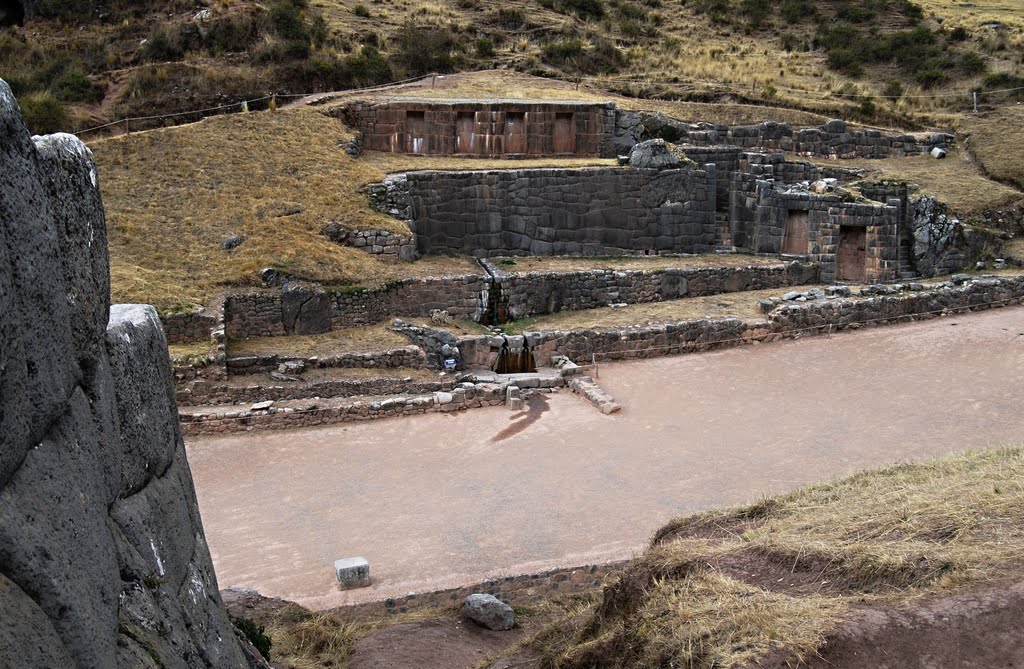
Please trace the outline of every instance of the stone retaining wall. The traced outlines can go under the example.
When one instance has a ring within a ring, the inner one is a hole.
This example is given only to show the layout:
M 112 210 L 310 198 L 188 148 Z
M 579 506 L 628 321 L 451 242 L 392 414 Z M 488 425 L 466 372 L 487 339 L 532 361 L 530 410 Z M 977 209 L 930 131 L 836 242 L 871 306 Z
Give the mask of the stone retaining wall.
M 617 112 L 615 144 L 621 151 L 640 141 L 653 138 L 662 138 L 677 144 L 699 146 L 727 145 L 744 149 L 770 150 L 792 152 L 810 156 L 836 158 L 881 158 L 911 156 L 929 152 L 934 147 L 949 147 L 955 139 L 952 135 L 944 133 L 931 133 L 918 136 L 902 133 L 892 133 L 874 129 L 852 129 L 843 120 L 831 120 L 819 127 L 795 129 L 787 124 L 768 121 L 754 125 L 730 125 L 705 123 L 685 123 L 659 113 L 621 111 Z
M 201 311 L 189 312 L 163 313 L 159 317 L 169 344 L 182 343 L 190 343 L 210 340 L 211 335 L 217 324 L 217 317 Z
M 353 101 L 338 112 L 348 124 L 360 131 L 363 149 L 388 152 L 427 155 L 457 155 L 465 157 L 492 157 L 593 156 L 610 155 L 615 119 L 614 103 L 559 101 L 488 100 L 460 100 L 412 99 L 406 98 L 381 102 Z
M 694 268 L 675 268 L 652 270 L 585 270 L 573 272 L 532 272 L 517 274 L 505 272 L 498 265 L 485 261 L 487 267 L 500 286 L 500 297 L 512 320 L 532 315 L 553 313 L 564 310 L 579 310 L 603 307 L 616 303 L 634 304 L 731 292 L 775 288 L 819 282 L 819 273 L 817 264 L 796 262 L 740 267 Z
M 323 228 L 322 233 L 336 243 L 357 248 L 377 256 L 386 261 L 413 261 L 416 257 L 415 243 L 411 231 L 406 234 L 400 234 L 382 229 L 360 230 L 350 230 L 337 223 L 331 223 Z
M 426 358 L 422 350 L 414 345 L 382 351 L 364 352 L 350 352 L 335 356 L 323 356 L 312 358 L 307 358 L 274 354 L 268 354 L 228 357 L 227 368 L 231 374 L 252 374 L 275 371 L 281 363 L 293 361 L 303 361 L 308 368 L 361 368 L 376 369 L 399 368 L 425 368 Z
M 673 252 L 706 252 L 719 241 L 715 222 L 716 182 L 713 165 L 704 170 L 689 167 L 663 170 L 626 168 L 540 169 L 459 172 L 429 171 L 408 173 L 406 182 L 411 204 L 411 223 L 420 253 L 464 253 L 480 257 L 519 255 L 592 255 L 653 254 Z
M 421 279 L 407 279 L 373 289 L 350 289 L 326 292 L 326 296 L 314 310 L 308 307 L 290 324 L 285 321 L 283 293 L 277 290 L 262 290 L 228 296 L 225 307 L 227 336 L 231 338 L 249 338 L 290 334 L 287 324 L 300 333 L 309 334 L 341 328 L 373 324 L 398 316 L 428 316 L 433 309 L 447 310 L 450 316 L 479 320 L 486 308 L 486 292 L 491 280 L 486 274 Z M 315 304 L 308 300 L 303 304 Z
M 186 436 L 215 433 L 227 433 L 257 429 L 282 429 L 305 428 L 321 425 L 379 419 L 388 417 L 416 415 L 431 412 L 447 412 L 505 404 L 504 386 L 496 384 L 477 384 L 467 383 L 455 388 L 450 392 L 397 396 L 374 401 L 345 401 L 325 402 L 325 406 L 296 409 L 288 407 L 272 407 L 268 410 L 220 411 L 211 409 L 180 413 L 182 431 Z
M 425 394 L 452 389 L 454 381 L 421 380 L 408 377 L 381 376 L 367 379 L 336 379 L 317 382 L 255 384 L 251 385 L 233 385 L 206 383 L 194 383 L 176 392 L 179 405 L 198 406 L 207 406 L 252 403 L 263 401 L 280 401 L 310 399 L 317 397 L 339 398 L 343 397 L 399 395 L 404 393 Z

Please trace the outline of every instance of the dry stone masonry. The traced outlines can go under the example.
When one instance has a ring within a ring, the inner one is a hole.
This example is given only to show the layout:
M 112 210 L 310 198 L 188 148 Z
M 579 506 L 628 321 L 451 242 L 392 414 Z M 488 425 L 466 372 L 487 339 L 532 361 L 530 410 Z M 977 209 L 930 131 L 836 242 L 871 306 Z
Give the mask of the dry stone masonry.
M 95 166 L 88 148 L 69 134 L 30 139 L 8 85 L 0 80 L 0 435 L 0 666 L 93 669 L 160 667 L 187 669 L 250 666 L 220 600 L 179 429 L 164 332 L 154 310 L 146 305 L 109 305 L 109 275 L 105 225 Z

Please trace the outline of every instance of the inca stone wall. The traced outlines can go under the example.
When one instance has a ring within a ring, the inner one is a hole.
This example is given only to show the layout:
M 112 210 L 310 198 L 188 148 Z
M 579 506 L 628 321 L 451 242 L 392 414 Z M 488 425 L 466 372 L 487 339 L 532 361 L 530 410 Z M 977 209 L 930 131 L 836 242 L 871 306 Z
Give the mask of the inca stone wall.
M 284 290 L 264 290 L 230 295 L 225 302 L 226 335 L 232 338 L 322 333 L 334 329 L 378 323 L 394 316 L 428 316 L 433 309 L 447 310 L 450 316 L 480 320 L 486 306 L 487 289 L 491 280 L 481 269 L 481 274 L 422 279 L 406 279 L 374 289 L 348 289 L 331 292 L 317 286 L 292 285 Z M 288 309 L 289 303 L 298 303 L 299 307 Z
M 30 139 L 8 85 L 0 80 L 0 435 L 0 666 L 93 669 L 152 667 L 182 668 L 250 666 L 221 602 L 199 515 L 178 422 L 164 333 L 155 311 L 146 305 L 110 305 L 105 224 L 93 159 L 84 145 L 69 134 Z
M 518 255 L 604 255 L 710 251 L 716 243 L 715 211 L 716 185 L 713 165 L 704 170 L 685 168 L 660 170 L 624 168 L 570 169 L 539 169 L 457 172 L 428 171 L 409 173 L 406 180 L 410 195 L 412 224 L 420 253 L 465 253 L 480 257 Z
M 652 138 L 660 138 L 684 146 L 702 146 L 727 145 L 741 148 L 791 152 L 810 156 L 840 158 L 881 158 L 911 156 L 926 153 L 934 147 L 948 147 L 954 142 L 954 136 L 944 133 L 931 133 L 920 136 L 902 133 L 889 133 L 874 129 L 852 129 L 843 120 L 831 120 L 819 127 L 795 129 L 785 123 L 767 122 L 754 125 L 730 125 L 705 123 L 685 123 L 659 113 L 619 111 L 616 117 L 616 134 L 614 142 L 619 152 L 626 152 L 635 143 Z
M 615 122 L 615 112 L 613 103 L 569 102 L 456 100 L 443 102 L 423 99 L 396 99 L 379 103 L 356 101 L 339 112 L 347 123 L 361 132 L 362 149 L 388 152 L 430 155 L 456 155 L 469 157 L 532 156 L 595 156 L 610 155 Z
M 632 304 L 741 291 L 767 289 L 818 282 L 818 268 L 815 264 L 795 262 L 743 267 L 695 268 L 673 268 L 653 270 L 594 270 L 570 272 L 532 272 L 517 274 L 505 272 L 498 265 L 485 261 L 500 288 L 499 295 L 508 314 L 512 319 L 567 310 L 591 309 L 619 303 Z

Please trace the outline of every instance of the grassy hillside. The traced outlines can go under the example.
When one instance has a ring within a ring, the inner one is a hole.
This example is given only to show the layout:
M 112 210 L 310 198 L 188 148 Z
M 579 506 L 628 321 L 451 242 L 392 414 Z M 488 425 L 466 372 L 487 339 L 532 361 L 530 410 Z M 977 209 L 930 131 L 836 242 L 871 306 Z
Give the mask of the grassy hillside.
M 793 661 L 811 656 L 857 610 L 887 607 L 956 592 L 977 584 L 1019 579 L 1024 557 L 1024 449 L 1017 447 L 868 472 L 742 507 L 676 519 L 656 532 L 649 549 L 629 564 L 593 606 L 539 633 L 528 646 L 532 660 L 523 666 L 613 668 L 671 666 L 708 668 L 747 665 L 769 656 Z
M 34 130 L 79 129 L 122 117 L 195 110 L 264 96 L 334 90 L 377 84 L 428 73 L 504 68 L 570 80 L 639 97 L 771 104 L 882 122 L 928 112 L 964 111 L 970 100 L 951 91 L 1006 89 L 1024 84 L 1021 47 L 1024 42 L 1024 18 L 1013 0 L 994 0 L 981 9 L 948 0 L 857 0 L 509 0 L 499 6 L 479 0 L 151 0 L 142 4 L 50 1 L 23 27 L 0 29 L 0 76 L 13 84 Z M 986 106 L 1013 102 L 1014 94 L 992 94 L 981 98 Z
M 270 266 L 300 277 L 332 284 L 373 285 L 420 272 L 431 274 L 477 267 L 470 261 L 441 257 L 413 263 L 387 264 L 362 251 L 337 245 L 319 233 L 328 222 L 340 222 L 352 229 L 385 229 L 408 232 L 401 222 L 370 210 L 362 185 L 383 178 L 383 173 L 351 158 L 339 147 L 352 137 L 341 122 L 309 109 L 222 116 L 191 125 L 123 136 L 91 143 L 98 165 L 107 214 L 114 302 L 148 302 L 165 309 L 205 302 L 226 285 L 258 285 L 260 269 Z M 245 241 L 233 251 L 225 251 L 220 244 L 230 236 L 240 236 Z

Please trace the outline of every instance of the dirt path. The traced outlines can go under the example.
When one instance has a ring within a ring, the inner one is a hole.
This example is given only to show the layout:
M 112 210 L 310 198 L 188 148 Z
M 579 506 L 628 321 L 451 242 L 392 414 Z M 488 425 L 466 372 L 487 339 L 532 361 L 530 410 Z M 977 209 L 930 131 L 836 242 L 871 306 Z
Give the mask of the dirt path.
M 630 557 L 669 516 L 750 500 L 863 468 L 1024 440 L 1024 415 L 1019 410 L 1024 364 L 1024 306 L 934 321 L 712 353 L 602 366 L 599 380 L 625 408 L 619 415 L 602 416 L 582 400 L 564 393 L 551 397 L 547 411 L 521 432 L 493 441 L 509 424 L 510 412 L 499 408 L 291 432 L 266 432 L 194 440 L 187 445 L 206 531 L 221 586 L 246 586 L 317 608 L 475 582 L 485 577 Z M 335 590 L 331 565 L 334 559 L 360 554 L 370 560 L 375 586 L 346 594 Z

